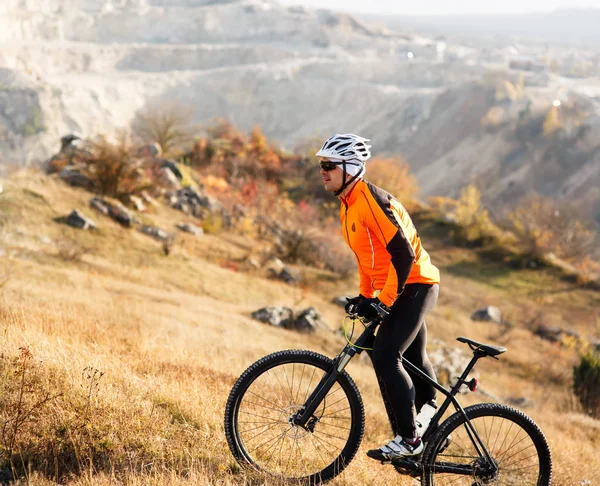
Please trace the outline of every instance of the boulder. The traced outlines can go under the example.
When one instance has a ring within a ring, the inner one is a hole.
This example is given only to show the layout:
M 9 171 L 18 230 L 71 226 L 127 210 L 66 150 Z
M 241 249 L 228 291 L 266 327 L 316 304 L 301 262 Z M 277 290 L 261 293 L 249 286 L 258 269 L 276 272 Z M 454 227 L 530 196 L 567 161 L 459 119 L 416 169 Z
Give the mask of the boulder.
M 196 225 L 189 223 L 179 223 L 178 225 L 177 223 L 177 228 L 185 232 L 190 233 L 196 236 L 200 236 L 204 234 L 203 228 L 200 227 Z
M 498 323 L 503 323 L 501 312 L 499 308 L 494 306 L 489 306 L 484 308 L 478 309 L 471 317 L 472 320 L 479 321 L 484 321 Z
M 158 182 L 162 185 L 169 188 L 176 189 L 181 189 L 181 182 L 172 171 L 169 167 L 163 167 L 158 170 Z
M 78 170 L 71 167 L 66 167 L 59 172 L 59 177 L 64 181 L 70 185 L 74 187 L 82 187 L 86 189 L 90 189 L 93 185 L 90 179 Z
M 65 219 L 65 223 L 73 227 L 83 229 L 85 230 L 90 229 L 97 229 L 96 224 L 92 220 L 88 218 L 78 211 L 74 209 Z
M 284 263 L 278 258 L 276 257 L 269 260 L 266 265 L 266 268 L 270 271 L 274 272 L 275 274 L 279 274 L 284 268 L 285 267 Z
M 472 358 L 472 354 L 460 348 L 448 346 L 446 343 L 438 340 L 431 340 L 431 349 L 428 349 L 428 354 L 437 376 L 438 382 L 444 386 L 448 386 L 452 385 L 456 382 L 456 378 L 460 376 Z M 461 392 L 469 391 L 466 387 L 462 387 Z M 471 377 L 476 374 L 472 372 Z
M 300 273 L 294 269 L 286 266 L 281 271 L 278 276 L 278 278 L 286 283 L 291 284 L 297 284 L 300 280 Z
M 142 200 L 140 197 L 134 195 L 130 195 L 129 198 L 130 203 L 131 203 L 136 210 L 141 212 L 145 212 L 147 209 Z
M 97 197 L 93 197 L 90 201 L 90 207 L 91 207 L 102 214 L 107 215 L 109 215 L 110 207 L 103 199 Z
M 158 240 L 163 242 L 171 240 L 173 236 L 165 231 L 155 226 L 145 225 L 140 228 L 141 232 L 150 236 Z
M 313 307 L 309 307 L 301 312 L 295 320 L 291 323 L 288 323 L 287 327 L 302 333 L 314 333 L 318 327 L 324 328 L 328 327 L 321 321 L 321 315 Z
M 271 325 L 279 327 L 288 327 L 290 322 L 292 324 L 294 315 L 292 309 L 281 306 L 269 306 L 259 309 L 251 314 L 252 318 Z
M 109 204 L 109 216 L 123 226 L 130 227 L 137 224 L 141 224 L 141 222 L 134 213 L 130 211 L 124 206 L 119 202 L 113 204 Z
M 65 152 L 70 149 L 77 148 L 82 144 L 82 139 L 77 133 L 71 133 L 64 136 L 60 139 L 61 144 L 60 153 Z
M 533 330 L 534 334 L 542 338 L 552 342 L 562 342 L 565 337 L 571 337 L 579 340 L 581 337 L 579 333 L 575 331 L 566 330 L 559 327 L 553 326 L 539 325 Z

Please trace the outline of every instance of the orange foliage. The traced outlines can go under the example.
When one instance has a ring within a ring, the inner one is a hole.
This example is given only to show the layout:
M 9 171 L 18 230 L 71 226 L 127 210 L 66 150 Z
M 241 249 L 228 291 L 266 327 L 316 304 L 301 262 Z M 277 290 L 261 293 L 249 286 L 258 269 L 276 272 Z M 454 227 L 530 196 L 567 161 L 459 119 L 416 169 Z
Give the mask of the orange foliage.
M 402 202 L 410 202 L 415 199 L 419 191 L 419 187 L 415 177 L 410 173 L 408 164 L 401 159 L 385 158 L 376 158 L 367 163 L 367 171 L 365 177 L 367 180 L 389 192 L 395 197 Z

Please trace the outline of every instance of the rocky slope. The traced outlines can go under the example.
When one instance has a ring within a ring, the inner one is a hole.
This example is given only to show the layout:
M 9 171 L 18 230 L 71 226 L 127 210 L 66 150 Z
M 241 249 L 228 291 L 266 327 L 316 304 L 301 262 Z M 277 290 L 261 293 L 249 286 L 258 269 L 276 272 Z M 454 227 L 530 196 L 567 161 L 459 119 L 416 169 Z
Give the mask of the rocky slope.
M 483 59 L 478 49 L 399 33 L 365 24 L 347 15 L 280 5 L 273 0 L 5 0 L 0 7 L 0 165 L 38 159 L 56 151 L 59 137 L 74 130 L 89 135 L 129 126 L 136 113 L 148 104 L 177 101 L 193 107 L 195 120 L 204 124 L 222 116 L 246 130 L 259 123 L 267 135 L 288 147 L 308 137 L 322 137 L 334 131 L 352 131 L 370 136 L 378 152 L 403 153 L 419 178 L 424 194 L 454 194 L 471 179 L 490 176 L 512 146 L 496 134 L 484 133 L 479 122 L 494 103 L 482 77 L 493 66 Z M 525 96 L 535 109 L 545 109 L 565 82 L 550 76 L 540 87 L 527 88 Z M 539 188 L 517 170 L 537 162 L 525 152 L 511 167 L 520 193 Z M 592 121 L 598 110 L 594 83 L 572 82 L 568 90 L 584 92 Z M 577 193 L 564 190 L 562 174 L 555 184 L 543 185 L 542 190 L 579 197 Z M 592 156 L 575 168 L 583 173 L 597 172 L 598 159 Z M 599 200 L 597 195 L 585 195 L 586 205 Z M 493 194 L 506 197 L 504 185 Z

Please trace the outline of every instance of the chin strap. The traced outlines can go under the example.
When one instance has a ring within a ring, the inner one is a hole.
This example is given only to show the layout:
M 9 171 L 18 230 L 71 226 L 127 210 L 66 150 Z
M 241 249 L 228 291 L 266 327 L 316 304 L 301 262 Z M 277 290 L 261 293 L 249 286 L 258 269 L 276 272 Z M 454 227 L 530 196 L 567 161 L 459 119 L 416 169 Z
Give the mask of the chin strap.
M 348 174 L 346 170 L 346 161 L 342 162 L 343 174 L 343 182 L 342 186 L 338 190 L 334 191 L 334 196 L 338 196 L 353 182 L 364 174 L 365 170 L 364 163 L 359 172 L 348 180 L 346 178 Z M 356 164 L 349 164 L 352 165 L 358 165 Z

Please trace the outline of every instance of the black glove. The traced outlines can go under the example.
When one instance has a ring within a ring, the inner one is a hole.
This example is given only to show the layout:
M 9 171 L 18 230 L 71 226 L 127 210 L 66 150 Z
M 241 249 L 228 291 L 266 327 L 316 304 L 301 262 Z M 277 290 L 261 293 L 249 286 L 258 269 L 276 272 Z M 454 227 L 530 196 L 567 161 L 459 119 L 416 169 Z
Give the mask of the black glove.
M 356 306 L 361 302 L 367 298 L 363 296 L 359 294 L 359 295 L 353 298 L 346 297 L 347 301 L 348 301 L 346 305 L 345 306 L 345 310 L 348 314 L 356 312 Z
M 355 311 L 357 315 L 364 318 L 368 320 L 372 320 L 379 317 L 382 318 L 389 314 L 389 308 L 385 305 L 377 298 L 365 298 L 358 304 Z

